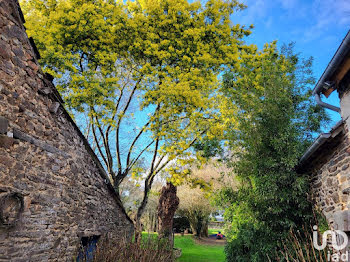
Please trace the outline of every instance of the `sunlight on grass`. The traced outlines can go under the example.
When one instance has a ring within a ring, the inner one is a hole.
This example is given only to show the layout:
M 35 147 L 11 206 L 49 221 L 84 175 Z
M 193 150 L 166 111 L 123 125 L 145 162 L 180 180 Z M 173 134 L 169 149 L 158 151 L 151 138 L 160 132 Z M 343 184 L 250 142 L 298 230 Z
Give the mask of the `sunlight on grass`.
M 225 261 L 224 246 L 206 245 L 202 245 L 196 244 L 191 235 L 184 236 L 175 236 L 175 248 L 182 248 L 182 256 L 176 261 L 189 262 L 220 262 Z
M 176 234 L 174 244 L 176 248 L 180 248 L 182 251 L 182 256 L 176 261 L 185 262 L 221 262 L 225 261 L 224 246 L 216 245 L 203 245 L 195 243 L 192 235 L 188 235 L 182 236 Z M 144 240 L 147 240 L 149 238 L 157 238 L 157 233 L 150 232 L 152 233 L 143 232 L 142 235 Z M 209 234 L 215 234 L 221 230 L 214 229 L 209 229 Z
M 208 231 L 208 235 L 216 234 L 220 231 L 223 235 L 224 234 L 224 230 L 222 229 L 213 229 L 209 228 Z

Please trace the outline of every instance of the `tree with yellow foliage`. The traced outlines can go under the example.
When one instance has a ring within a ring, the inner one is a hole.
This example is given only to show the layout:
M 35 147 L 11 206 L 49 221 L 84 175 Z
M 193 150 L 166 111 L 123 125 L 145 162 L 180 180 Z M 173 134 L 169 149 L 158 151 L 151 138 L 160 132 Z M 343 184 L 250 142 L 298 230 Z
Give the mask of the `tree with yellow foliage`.
M 140 0 L 136 1 L 88 0 L 22 0 L 21 4 L 25 15 L 28 34 L 33 37 L 41 53 L 41 63 L 45 71 L 55 76 L 55 84 L 66 102 L 67 107 L 78 121 L 82 115 L 87 117 L 87 125 L 83 126 L 95 150 L 105 167 L 117 193 L 123 180 L 129 175 L 146 174 L 143 199 L 134 218 L 136 232 L 141 230 L 140 218 L 144 211 L 155 176 L 177 158 L 185 158 L 191 155 L 191 148 L 197 140 L 204 136 L 211 137 L 221 135 L 226 122 L 222 117 L 232 112 L 220 113 L 225 98 L 219 91 L 219 75 L 226 69 L 239 70 L 239 55 L 244 49 L 248 52 L 251 47 L 245 45 L 241 39 L 250 33 L 250 28 L 232 24 L 229 16 L 245 7 L 237 1 L 209 0 L 203 5 L 200 1 L 192 2 L 185 0 Z M 140 159 L 147 164 L 139 166 Z
M 180 200 L 180 204 L 177 213 L 188 218 L 190 223 L 191 229 L 197 237 L 208 237 L 208 226 L 210 214 L 218 211 L 218 207 L 211 201 L 220 190 L 226 187 L 236 188 L 238 184 L 233 173 L 232 169 L 228 168 L 226 163 L 217 161 L 212 159 L 198 169 L 195 165 L 191 169 L 192 174 L 190 179 L 188 179 L 177 188 L 177 194 Z

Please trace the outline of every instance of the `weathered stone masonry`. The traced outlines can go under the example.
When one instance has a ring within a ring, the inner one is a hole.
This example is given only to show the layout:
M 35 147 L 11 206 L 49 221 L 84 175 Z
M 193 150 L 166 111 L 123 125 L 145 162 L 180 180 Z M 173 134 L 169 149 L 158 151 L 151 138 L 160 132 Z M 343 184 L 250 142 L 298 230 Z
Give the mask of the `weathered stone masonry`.
M 85 139 L 62 105 L 62 101 L 51 81 L 50 76 L 44 75 L 37 62 L 38 53 L 32 41 L 28 39 L 23 26 L 23 17 L 16 0 L 0 0 L 0 261 L 71 261 L 78 253 L 78 248 L 82 237 L 99 236 L 122 237 L 132 231 L 132 224 L 123 211 L 100 163 Z
M 350 145 L 346 127 L 344 123 L 339 123 L 330 133 L 331 135 L 327 142 L 309 160 L 313 167 L 307 172 L 310 176 L 311 182 L 311 195 L 315 204 L 318 208 L 325 216 L 330 224 L 333 225 L 334 219 L 334 214 L 348 208 L 348 203 L 350 191 L 350 178 L 349 174 L 350 170 L 349 166 L 350 160 Z

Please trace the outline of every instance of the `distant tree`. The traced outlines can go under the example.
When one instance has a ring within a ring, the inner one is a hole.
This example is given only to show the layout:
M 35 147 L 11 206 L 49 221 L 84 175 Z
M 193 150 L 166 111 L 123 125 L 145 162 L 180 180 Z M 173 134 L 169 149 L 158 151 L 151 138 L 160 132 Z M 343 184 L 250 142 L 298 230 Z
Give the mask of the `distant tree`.
M 218 210 L 218 208 L 214 205 L 210 199 L 214 195 L 225 186 L 230 185 L 233 189 L 235 186 L 235 181 L 233 178 L 232 170 L 226 167 L 224 163 L 219 163 L 215 160 L 211 160 L 207 164 L 200 168 L 193 167 L 191 171 L 192 173 L 188 180 L 178 187 L 178 196 L 180 200 L 180 204 L 178 214 L 187 217 L 190 223 L 192 232 L 198 237 L 208 237 L 208 223 L 210 214 Z
M 191 188 L 191 185 L 186 184 L 179 187 L 179 191 L 178 195 L 180 199 L 180 205 L 178 213 L 183 216 L 187 217 L 190 223 L 191 229 L 195 236 L 200 237 L 208 237 L 208 229 L 209 215 L 216 210 L 210 203 L 209 199 L 201 189 L 197 188 Z
M 33 37 L 41 53 L 41 63 L 46 71 L 54 75 L 56 84 L 68 107 L 78 120 L 82 113 L 88 118 L 88 124 L 82 128 L 92 131 L 83 133 L 90 134 L 89 139 L 108 172 L 115 191 L 119 194 L 121 184 L 130 173 L 147 174 L 143 187 L 143 198 L 133 219 L 136 232 L 136 239 L 140 238 L 141 224 L 140 220 L 146 206 L 154 178 L 162 170 L 174 159 L 188 156 L 194 143 L 204 135 L 213 136 L 221 134 L 224 126 L 218 115 L 220 106 L 224 99 L 218 91 L 218 77 L 227 67 L 237 71 L 240 62 L 239 53 L 243 50 L 251 48 L 243 43 L 242 38 L 250 33 L 249 29 L 231 23 L 230 16 L 244 6 L 237 1 L 210 0 L 202 4 L 198 1 L 190 3 L 186 0 L 149 0 L 127 1 L 91 0 L 21 0 L 28 34 Z M 134 165 L 142 158 L 147 162 L 141 170 Z
M 221 146 L 222 140 L 221 141 L 220 137 L 214 137 L 210 139 L 208 137 L 204 137 L 202 140 L 198 141 L 194 144 L 194 148 L 196 151 L 201 153 L 202 157 L 206 158 L 207 159 L 220 156 L 221 155 L 222 155 L 224 150 L 223 149 L 222 144 Z
M 142 186 L 144 179 L 141 177 L 136 178 L 127 177 L 123 182 L 120 187 L 120 191 L 121 199 L 127 212 L 130 217 L 134 217 L 137 211 L 137 209 L 141 202 L 143 197 L 143 190 Z M 158 179 L 153 182 L 152 188 L 149 193 L 148 200 L 145 210 L 141 218 L 141 223 L 143 226 L 143 230 L 151 232 L 156 232 L 158 223 L 157 220 L 157 207 L 158 207 L 160 191 L 165 181 Z

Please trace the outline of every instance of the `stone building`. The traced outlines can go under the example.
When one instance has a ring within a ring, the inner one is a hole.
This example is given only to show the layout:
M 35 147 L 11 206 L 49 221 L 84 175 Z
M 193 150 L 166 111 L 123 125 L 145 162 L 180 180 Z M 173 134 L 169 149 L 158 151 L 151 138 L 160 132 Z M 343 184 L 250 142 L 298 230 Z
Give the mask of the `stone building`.
M 45 75 L 40 68 L 37 61 L 39 54 L 32 40 L 27 37 L 23 24 L 24 19 L 18 4 L 17 0 L 0 0 L 0 261 L 71 261 L 78 255 L 80 244 L 88 246 L 99 238 L 108 235 L 114 238 L 129 236 L 133 231 L 132 223 L 121 206 L 120 201 L 112 187 L 103 168 L 87 141 L 62 105 L 63 101 L 52 83 L 49 75 Z
M 342 230 L 350 233 L 350 132 L 349 134 L 350 126 L 350 31 L 349 31 L 318 82 L 313 92 L 318 103 L 322 106 L 341 114 L 341 120 L 332 128 L 330 132 L 321 134 L 318 137 L 302 157 L 298 169 L 299 173 L 306 173 L 310 175 L 311 181 L 311 195 L 317 207 L 322 211 L 332 228 Z M 328 97 L 334 90 L 338 93 L 340 100 L 340 108 L 328 104 L 321 100 L 321 95 Z

